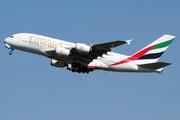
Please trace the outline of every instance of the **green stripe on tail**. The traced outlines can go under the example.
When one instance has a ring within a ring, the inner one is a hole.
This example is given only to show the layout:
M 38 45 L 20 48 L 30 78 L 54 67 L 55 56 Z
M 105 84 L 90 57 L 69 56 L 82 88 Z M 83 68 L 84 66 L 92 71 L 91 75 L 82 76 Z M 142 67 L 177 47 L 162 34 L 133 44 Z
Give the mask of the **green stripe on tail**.
M 162 48 L 169 46 L 175 38 L 174 38 L 170 40 L 159 44 L 157 45 L 153 48 L 151 50 Z

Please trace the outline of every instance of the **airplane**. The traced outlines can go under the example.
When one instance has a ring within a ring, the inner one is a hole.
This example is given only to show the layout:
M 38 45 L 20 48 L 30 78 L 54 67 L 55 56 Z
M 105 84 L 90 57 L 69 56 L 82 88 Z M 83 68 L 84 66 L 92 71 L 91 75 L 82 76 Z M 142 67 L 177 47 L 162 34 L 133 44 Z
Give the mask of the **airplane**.
M 40 55 L 47 57 L 51 59 L 51 66 L 62 68 L 67 67 L 67 69 L 73 72 L 82 73 L 88 73 L 95 70 L 115 72 L 141 72 L 145 73 L 152 72 L 160 73 L 163 71 L 163 67 L 170 65 L 172 63 L 162 62 L 158 62 L 158 60 L 175 38 L 175 36 L 169 35 L 164 35 L 150 44 L 134 54 L 130 56 L 125 55 L 116 53 L 112 51 L 112 48 L 122 45 L 126 43 L 130 44 L 131 40 L 120 40 L 109 42 L 97 44 L 93 44 L 75 43 L 69 42 L 40 35 L 28 33 L 18 33 L 8 37 L 4 41 L 5 47 L 11 50 L 9 53 L 11 56 L 14 49 L 20 50 Z

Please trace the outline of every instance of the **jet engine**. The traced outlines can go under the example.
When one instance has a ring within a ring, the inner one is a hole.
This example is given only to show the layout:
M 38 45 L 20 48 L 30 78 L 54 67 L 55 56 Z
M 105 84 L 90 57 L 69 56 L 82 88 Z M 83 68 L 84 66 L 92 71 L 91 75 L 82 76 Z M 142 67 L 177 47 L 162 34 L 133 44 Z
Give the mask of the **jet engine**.
M 58 54 L 60 56 L 69 56 L 70 54 L 70 50 L 65 48 L 63 48 L 59 46 L 57 46 L 55 50 L 56 54 Z
M 62 68 L 66 66 L 66 63 L 64 63 L 54 59 L 51 60 L 51 65 L 55 67 L 59 67 Z
M 91 46 L 84 44 L 80 43 L 76 43 L 76 45 L 75 49 L 79 52 L 84 53 L 88 53 L 92 50 Z

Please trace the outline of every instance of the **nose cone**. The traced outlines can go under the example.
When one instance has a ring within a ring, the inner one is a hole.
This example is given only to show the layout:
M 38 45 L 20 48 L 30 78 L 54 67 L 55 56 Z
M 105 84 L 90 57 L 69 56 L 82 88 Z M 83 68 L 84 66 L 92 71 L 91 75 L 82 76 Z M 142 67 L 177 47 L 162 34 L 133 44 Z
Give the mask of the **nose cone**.
M 4 45 L 5 44 L 8 42 L 8 38 L 7 37 L 4 41 Z
M 4 44 L 12 44 L 13 40 L 13 38 L 9 37 L 8 37 L 4 40 Z
M 6 38 L 4 41 L 5 47 L 9 49 L 12 47 L 9 45 L 10 40 L 9 39 L 9 38 Z

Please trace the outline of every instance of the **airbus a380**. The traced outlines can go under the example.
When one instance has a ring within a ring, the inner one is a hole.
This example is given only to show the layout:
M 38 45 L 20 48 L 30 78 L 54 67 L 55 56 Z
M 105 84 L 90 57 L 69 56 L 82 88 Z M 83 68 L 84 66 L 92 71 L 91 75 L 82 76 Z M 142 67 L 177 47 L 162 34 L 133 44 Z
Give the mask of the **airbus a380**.
M 128 56 L 112 52 L 111 48 L 117 47 L 126 43 L 130 44 L 130 40 L 125 41 L 119 40 L 105 43 L 97 44 L 92 44 L 74 43 L 56 39 L 35 34 L 23 33 L 20 33 L 12 35 L 4 40 L 5 47 L 11 50 L 9 53 L 11 55 L 14 49 L 16 49 L 36 54 L 41 55 L 47 57 L 51 59 L 51 66 L 63 68 L 67 66 L 67 69 L 73 72 L 84 73 L 88 73 L 94 70 L 101 70 L 119 72 L 155 72 L 160 73 L 163 71 L 163 67 L 170 65 L 171 63 L 162 62 L 158 62 L 158 60 L 164 52 L 169 46 L 175 38 L 175 36 L 169 35 L 164 35 L 147 46 L 136 53 L 130 56 Z

